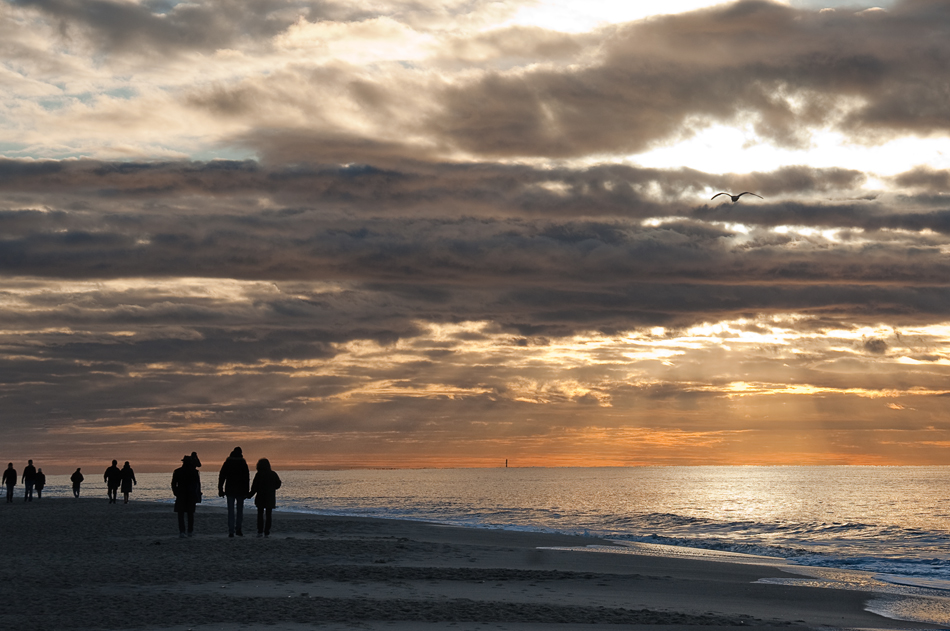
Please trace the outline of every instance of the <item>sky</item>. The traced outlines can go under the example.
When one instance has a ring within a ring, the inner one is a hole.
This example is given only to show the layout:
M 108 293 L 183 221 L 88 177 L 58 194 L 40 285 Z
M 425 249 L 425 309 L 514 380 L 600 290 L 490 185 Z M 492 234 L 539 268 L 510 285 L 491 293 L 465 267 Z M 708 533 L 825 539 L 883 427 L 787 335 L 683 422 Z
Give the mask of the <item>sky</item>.
M 266 456 L 279 468 L 511 466 L 950 464 L 950 3 L 934 0 L 743 2 L 564 0 L 197 0 L 0 0 L 0 459 L 22 464 L 28 457 L 51 473 L 130 459 L 139 470 L 168 471 L 191 450 L 214 463 L 239 444 L 250 460 Z M 734 202 L 721 192 L 755 192 Z

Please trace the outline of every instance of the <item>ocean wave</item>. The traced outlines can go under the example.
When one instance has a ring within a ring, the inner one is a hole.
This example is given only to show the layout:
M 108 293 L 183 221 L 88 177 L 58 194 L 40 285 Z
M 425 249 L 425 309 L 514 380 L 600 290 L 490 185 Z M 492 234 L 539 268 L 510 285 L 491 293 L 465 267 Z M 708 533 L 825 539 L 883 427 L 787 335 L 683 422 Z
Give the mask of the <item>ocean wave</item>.
M 753 555 L 789 559 L 815 554 L 808 549 L 757 543 L 745 543 L 720 539 L 672 537 L 654 534 L 643 536 L 632 535 L 613 537 L 621 541 L 627 541 L 704 549 Z

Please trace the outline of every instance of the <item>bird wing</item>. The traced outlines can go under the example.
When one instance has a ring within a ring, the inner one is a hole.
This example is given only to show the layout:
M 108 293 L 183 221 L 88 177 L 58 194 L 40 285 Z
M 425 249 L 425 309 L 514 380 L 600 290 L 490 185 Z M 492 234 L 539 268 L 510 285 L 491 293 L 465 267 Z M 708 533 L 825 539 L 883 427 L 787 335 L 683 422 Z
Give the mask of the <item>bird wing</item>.
M 721 195 L 729 195 L 729 193 L 721 192 L 719 193 L 718 193 L 711 198 L 710 198 L 711 200 Z
M 737 198 L 743 196 L 741 195 L 749 194 L 761 198 L 759 199 L 763 199 L 762 197 L 754 193 L 750 192 L 743 192 L 736 196 Z

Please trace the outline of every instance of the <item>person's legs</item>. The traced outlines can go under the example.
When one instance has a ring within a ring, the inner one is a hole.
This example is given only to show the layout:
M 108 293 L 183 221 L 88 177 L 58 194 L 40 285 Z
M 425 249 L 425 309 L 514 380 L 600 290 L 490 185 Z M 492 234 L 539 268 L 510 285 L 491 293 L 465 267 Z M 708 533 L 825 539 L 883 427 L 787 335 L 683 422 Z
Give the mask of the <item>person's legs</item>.
M 14 488 L 16 488 L 12 485 L 8 485 L 7 488 L 7 503 L 11 503 L 13 502 L 14 492 Z
M 33 492 L 34 484 L 32 480 L 27 480 L 25 483 L 25 492 L 24 501 L 32 501 Z
M 180 534 L 180 536 L 184 536 L 186 531 L 185 526 L 185 513 L 180 511 L 177 513 L 178 519 L 178 523 Z
M 264 533 L 265 537 L 269 536 L 271 528 L 272 520 L 272 508 L 265 508 L 265 514 Z
M 74 496 L 75 498 L 79 498 L 80 494 L 80 487 L 78 486 L 74 486 L 73 489 Z
M 264 526 L 264 509 L 258 506 L 257 513 L 257 523 L 258 537 L 263 536 Z
M 37 499 L 41 499 L 42 493 L 42 488 L 37 487 L 35 490 L 36 490 Z
M 124 492 L 124 502 L 126 505 L 129 501 L 129 492 Z
M 194 525 L 194 514 L 195 516 L 194 510 L 187 512 L 187 533 L 189 537 L 193 535 Z
M 243 536 L 242 526 L 243 524 L 243 519 L 244 497 L 239 495 L 236 499 L 235 514 L 236 514 L 235 527 L 235 531 L 238 536 Z
M 230 494 L 226 496 L 228 519 L 228 529 L 229 537 L 233 537 L 235 532 L 235 504 L 236 496 Z

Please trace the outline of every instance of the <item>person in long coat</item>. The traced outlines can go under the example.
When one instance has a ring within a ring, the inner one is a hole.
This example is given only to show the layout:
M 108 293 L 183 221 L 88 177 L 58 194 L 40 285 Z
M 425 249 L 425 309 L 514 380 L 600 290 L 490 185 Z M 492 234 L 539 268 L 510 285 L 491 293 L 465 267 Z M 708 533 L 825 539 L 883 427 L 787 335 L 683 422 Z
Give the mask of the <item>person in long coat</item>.
M 107 485 L 107 492 L 110 504 L 113 503 L 117 503 L 117 496 L 118 490 L 121 484 L 121 471 L 117 465 L 117 460 L 113 459 L 111 464 L 105 471 L 103 476 L 104 481 Z
M 42 498 L 42 492 L 45 487 L 46 481 L 46 477 L 41 468 L 39 468 L 36 474 L 34 486 L 38 500 Z
M 228 514 L 228 521 L 229 537 L 239 536 L 243 538 L 243 529 L 242 531 L 244 501 L 248 496 L 250 485 L 249 469 L 243 454 L 241 447 L 235 447 L 220 469 L 218 481 L 218 495 L 226 498 Z
M 72 487 L 73 493 L 75 498 L 79 498 L 80 494 L 81 484 L 84 480 L 84 476 L 81 472 L 81 468 L 77 468 L 75 472 L 71 476 Z
M 121 490 L 124 496 L 124 502 L 126 505 L 129 501 L 129 496 L 133 489 L 133 485 L 138 485 L 133 470 L 130 466 L 129 461 L 125 461 L 123 468 L 120 470 L 121 476 Z
M 18 478 L 17 473 L 13 466 L 13 463 L 9 463 L 7 468 L 2 475 L 2 482 L 6 487 L 7 491 L 6 500 L 8 504 L 13 502 L 14 487 L 16 486 Z
M 272 511 L 276 506 L 276 490 L 280 488 L 281 481 L 277 473 L 273 471 L 268 459 L 262 457 L 256 465 L 257 472 L 252 483 L 248 498 L 256 496 L 255 501 L 258 511 L 257 519 L 258 537 L 269 537 L 272 521 Z
M 181 538 L 193 536 L 194 526 L 194 516 L 196 505 L 200 500 L 200 475 L 191 456 L 183 456 L 182 461 L 183 465 L 173 472 L 171 487 L 176 499 L 174 509 L 178 516 L 178 524 Z M 187 531 L 186 528 L 186 517 L 187 519 Z

